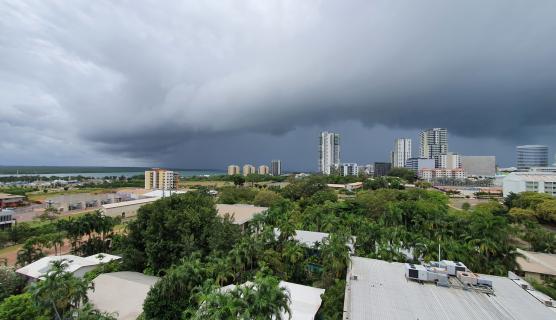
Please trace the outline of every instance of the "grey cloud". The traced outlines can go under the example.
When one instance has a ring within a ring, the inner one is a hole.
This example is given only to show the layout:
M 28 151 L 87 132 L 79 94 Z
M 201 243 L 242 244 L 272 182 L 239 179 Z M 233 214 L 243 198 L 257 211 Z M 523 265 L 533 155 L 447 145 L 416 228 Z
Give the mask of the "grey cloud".
M 492 139 L 509 148 L 512 144 L 553 137 L 556 124 L 556 6 L 553 1 L 409 1 L 226 1 L 137 2 L 75 2 L 7 1 L 0 4 L 0 97 L 0 114 L 11 127 L 24 123 L 17 106 L 29 106 L 26 125 L 35 127 L 32 132 L 55 139 L 70 139 L 93 146 L 93 157 L 168 163 L 214 163 L 219 166 L 231 160 L 225 158 L 257 157 L 253 148 L 227 150 L 232 138 L 238 145 L 274 141 L 274 146 L 290 146 L 305 140 L 311 142 L 317 129 L 336 126 L 362 134 L 413 132 L 422 127 L 443 126 L 462 142 L 470 138 Z M 308 153 L 299 163 L 299 167 L 312 167 Z M 359 121 L 364 127 L 351 129 L 344 124 L 356 126 Z M 355 135 L 363 144 L 368 138 Z M 219 161 L 206 160 L 209 154 Z M 365 155 L 353 148 L 353 154 Z

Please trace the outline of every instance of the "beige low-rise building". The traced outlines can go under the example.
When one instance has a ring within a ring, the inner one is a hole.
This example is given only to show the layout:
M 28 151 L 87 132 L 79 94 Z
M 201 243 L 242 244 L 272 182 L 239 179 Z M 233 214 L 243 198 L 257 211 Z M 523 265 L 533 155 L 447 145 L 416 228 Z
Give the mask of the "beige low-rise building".
M 543 281 L 556 277 L 556 254 L 552 254 L 528 251 L 517 249 L 517 251 L 521 255 L 515 258 L 520 270 L 516 273 L 526 278 L 532 278 L 536 280 Z
M 254 174 L 256 173 L 256 169 L 253 165 L 249 164 L 245 164 L 243 167 L 243 176 L 248 176 L 246 175 Z
M 237 165 L 229 165 L 227 169 L 227 174 L 230 175 L 237 175 L 241 174 L 241 171 L 239 166 Z
M 263 175 L 268 175 L 270 171 L 269 167 L 266 165 L 262 165 L 258 167 L 258 174 Z
M 136 215 L 138 210 L 144 205 L 152 203 L 161 198 L 157 197 L 151 197 L 153 198 L 148 198 L 121 202 L 109 204 L 102 205 L 101 211 L 104 215 L 114 217 L 128 218 Z

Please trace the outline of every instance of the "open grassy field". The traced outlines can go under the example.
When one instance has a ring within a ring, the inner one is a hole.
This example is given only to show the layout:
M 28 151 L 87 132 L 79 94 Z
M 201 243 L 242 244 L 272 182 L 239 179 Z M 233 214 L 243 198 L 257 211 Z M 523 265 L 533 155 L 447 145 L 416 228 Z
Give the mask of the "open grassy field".
M 233 182 L 227 181 L 180 181 L 178 186 L 185 188 L 190 188 L 196 186 L 214 187 L 217 188 L 227 186 L 234 186 Z
M 101 193 L 105 193 L 116 192 L 116 189 L 108 188 L 84 188 L 80 189 L 60 190 L 57 189 L 50 192 L 50 190 L 46 193 L 42 191 L 31 192 L 26 194 L 29 201 L 45 201 L 47 197 L 49 198 L 57 196 L 73 194 L 88 193 L 96 194 Z

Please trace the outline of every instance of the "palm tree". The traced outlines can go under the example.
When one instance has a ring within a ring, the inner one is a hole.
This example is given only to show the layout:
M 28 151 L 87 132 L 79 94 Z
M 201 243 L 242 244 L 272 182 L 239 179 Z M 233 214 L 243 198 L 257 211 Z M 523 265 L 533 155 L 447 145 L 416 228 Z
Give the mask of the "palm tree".
M 228 259 L 215 257 L 210 260 L 209 267 L 209 272 L 212 276 L 215 281 L 219 286 L 223 286 L 226 281 L 231 278 L 234 279 L 235 275 L 232 269 Z
M 324 240 L 321 250 L 321 256 L 323 263 L 325 272 L 323 275 L 326 284 L 330 284 L 333 279 L 338 279 L 346 269 L 350 260 L 349 247 L 347 246 L 348 240 L 348 236 L 339 234 L 331 234 L 328 238 Z
M 52 262 L 52 267 L 47 273 L 40 277 L 41 281 L 35 282 L 30 286 L 29 290 L 35 303 L 46 310 L 51 309 L 55 315 L 56 319 L 63 319 L 65 314 L 73 308 L 79 308 L 81 304 L 88 302 L 87 291 L 93 288 L 86 280 L 77 278 L 70 273 L 65 271 L 67 264 L 65 259 L 58 261 Z
M 291 311 L 289 307 L 290 297 L 286 289 L 279 286 L 279 282 L 276 278 L 263 276 L 259 273 L 255 278 L 254 283 L 248 283 L 238 286 L 231 290 L 225 291 L 212 289 L 212 291 L 204 293 L 200 302 L 200 306 L 191 318 L 195 320 L 222 320 L 245 319 L 273 319 L 278 320 L 287 319 L 291 319 Z

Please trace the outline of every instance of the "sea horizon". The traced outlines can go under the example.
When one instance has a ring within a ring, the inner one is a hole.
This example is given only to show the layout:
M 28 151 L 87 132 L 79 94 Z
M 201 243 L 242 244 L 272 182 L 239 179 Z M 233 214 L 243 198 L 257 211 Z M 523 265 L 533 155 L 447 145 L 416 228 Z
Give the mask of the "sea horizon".
M 99 166 L 0 166 L 0 177 L 19 176 L 34 176 L 49 177 L 53 176 L 66 177 L 72 177 L 79 176 L 97 178 L 108 176 L 123 176 L 130 177 L 135 175 L 142 174 L 147 170 L 154 167 L 121 167 Z M 167 169 L 179 172 L 181 176 L 190 176 L 209 175 L 224 174 L 225 170 L 209 169 L 199 169 L 167 168 Z

